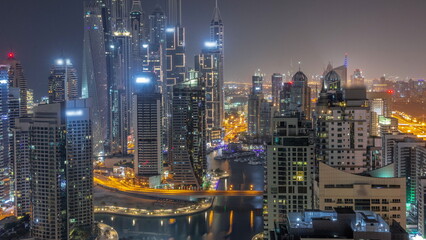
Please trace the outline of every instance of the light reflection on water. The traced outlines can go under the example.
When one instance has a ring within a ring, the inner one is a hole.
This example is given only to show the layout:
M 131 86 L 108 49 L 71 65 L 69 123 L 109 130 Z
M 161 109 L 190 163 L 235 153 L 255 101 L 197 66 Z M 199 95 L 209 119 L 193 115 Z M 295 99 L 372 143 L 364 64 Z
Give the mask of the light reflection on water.
M 216 197 L 212 208 L 208 211 L 188 216 L 184 216 L 172 218 L 140 218 L 103 214 L 96 214 L 95 219 L 103 222 L 115 228 L 122 240 L 219 240 L 223 239 L 230 240 L 248 240 L 263 229 L 262 212 L 262 196 L 256 197 Z M 228 183 L 233 185 L 235 190 L 248 189 L 252 183 L 255 190 L 263 190 L 263 166 L 251 166 L 247 164 L 224 161 L 217 161 L 212 159 L 215 155 L 215 153 L 210 154 L 209 169 L 213 169 L 220 168 L 231 173 Z M 224 189 L 224 181 L 220 181 L 220 188 Z

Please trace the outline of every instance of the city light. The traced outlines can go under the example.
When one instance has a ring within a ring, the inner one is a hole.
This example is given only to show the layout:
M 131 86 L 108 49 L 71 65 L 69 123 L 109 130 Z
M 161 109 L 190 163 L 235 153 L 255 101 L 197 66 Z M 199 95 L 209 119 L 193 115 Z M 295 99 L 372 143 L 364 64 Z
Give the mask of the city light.
M 141 45 L 144 47 L 142 48 L 148 48 L 148 46 L 150 45 L 146 44 Z
M 175 32 L 175 28 L 166 28 L 166 32 L 170 33 Z
M 151 81 L 151 79 L 147 77 L 137 77 L 136 79 L 136 83 L 150 83 Z
M 62 59 L 58 59 L 57 61 L 56 59 L 56 64 L 59 65 L 64 65 L 64 60 Z
M 66 116 L 70 117 L 81 116 L 83 115 L 83 110 L 69 110 L 67 111 L 66 112 Z
M 214 42 L 208 41 L 204 43 L 205 47 L 210 48 L 214 48 L 218 46 L 217 43 L 218 42 Z

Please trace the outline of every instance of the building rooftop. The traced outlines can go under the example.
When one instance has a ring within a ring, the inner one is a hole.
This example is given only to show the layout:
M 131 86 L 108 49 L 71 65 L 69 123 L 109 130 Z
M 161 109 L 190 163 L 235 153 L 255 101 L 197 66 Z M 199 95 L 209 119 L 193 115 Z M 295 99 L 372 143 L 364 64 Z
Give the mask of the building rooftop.
M 289 229 L 310 229 L 309 231 L 313 232 L 322 231 L 321 226 L 327 225 L 330 228 L 343 229 L 349 225 L 352 233 L 355 232 L 389 232 L 390 230 L 389 225 L 377 214 L 371 211 L 357 211 L 347 208 L 338 208 L 332 211 L 307 210 L 303 212 L 296 212 L 288 213 L 287 217 Z M 347 232 L 342 232 L 344 236 Z

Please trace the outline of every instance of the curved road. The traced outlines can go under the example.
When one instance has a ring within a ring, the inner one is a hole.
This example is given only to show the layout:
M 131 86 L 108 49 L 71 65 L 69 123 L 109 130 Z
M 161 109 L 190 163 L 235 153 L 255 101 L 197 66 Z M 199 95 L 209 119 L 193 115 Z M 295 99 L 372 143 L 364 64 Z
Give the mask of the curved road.
M 132 186 L 120 181 L 114 179 L 99 175 L 95 174 L 94 178 L 94 182 L 107 188 L 112 189 L 119 191 L 132 193 L 137 194 L 163 195 L 186 196 L 248 196 L 259 196 L 263 195 L 263 191 L 243 190 L 229 190 L 225 191 L 221 190 L 211 190 L 203 191 L 187 190 L 165 189 L 154 189 L 138 187 Z

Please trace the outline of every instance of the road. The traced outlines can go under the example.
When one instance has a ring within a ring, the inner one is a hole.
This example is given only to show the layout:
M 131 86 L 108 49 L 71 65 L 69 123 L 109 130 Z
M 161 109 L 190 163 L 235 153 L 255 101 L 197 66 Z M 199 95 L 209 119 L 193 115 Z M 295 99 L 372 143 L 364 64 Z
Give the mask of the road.
M 392 117 L 398 119 L 398 130 L 404 133 L 410 133 L 415 135 L 420 138 L 426 139 L 426 123 L 422 122 L 418 120 L 414 117 L 406 114 L 406 113 L 398 111 L 394 111 L 396 112 L 393 112 Z
M 137 194 L 156 195 L 163 195 L 186 196 L 240 196 L 259 196 L 263 195 L 263 191 L 243 190 L 229 190 L 225 191 L 221 190 L 209 190 L 205 191 L 187 190 L 165 189 L 152 189 L 139 187 L 130 185 L 123 181 L 120 181 L 114 178 L 108 177 L 103 176 L 95 174 L 94 181 L 95 183 L 107 188 L 112 189 L 119 191 Z

